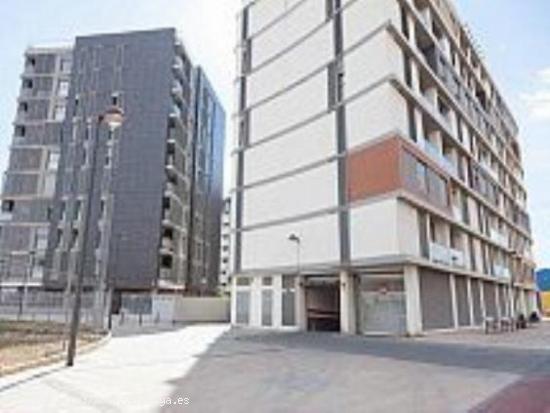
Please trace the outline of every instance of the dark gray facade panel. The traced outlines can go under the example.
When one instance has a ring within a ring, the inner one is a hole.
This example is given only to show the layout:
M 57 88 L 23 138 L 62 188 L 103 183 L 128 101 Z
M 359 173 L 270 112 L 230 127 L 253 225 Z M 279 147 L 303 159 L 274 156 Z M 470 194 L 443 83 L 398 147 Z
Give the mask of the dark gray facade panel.
M 455 276 L 456 296 L 457 308 L 458 316 L 458 320 L 459 326 L 470 326 L 470 314 L 468 294 L 467 285 L 467 280 L 465 277 Z
M 420 269 L 420 290 L 423 328 L 426 330 L 453 328 L 452 305 L 450 287 L 450 281 L 449 274 L 434 271 L 426 269 Z

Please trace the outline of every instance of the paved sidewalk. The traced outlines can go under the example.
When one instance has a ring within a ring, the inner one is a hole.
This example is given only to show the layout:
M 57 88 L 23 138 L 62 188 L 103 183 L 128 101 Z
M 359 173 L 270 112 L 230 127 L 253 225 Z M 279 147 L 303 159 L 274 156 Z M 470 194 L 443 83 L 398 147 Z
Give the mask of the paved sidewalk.
M 550 321 L 543 321 L 533 325 L 526 329 L 511 331 L 513 332 L 502 332 L 487 334 L 480 328 L 455 332 L 431 334 L 414 339 L 420 342 L 450 344 L 458 344 L 476 346 L 494 347 L 515 349 L 522 350 L 546 350 L 550 351 Z
M 549 383 L 550 351 L 527 351 L 510 348 L 486 347 L 391 338 L 370 338 L 326 333 L 271 333 L 238 329 L 230 330 L 228 325 L 193 325 L 173 331 L 142 330 L 139 335 L 131 330 L 121 332 L 102 348 L 79 358 L 76 366 L 72 369 L 56 366 L 0 379 L 0 413 L 160 412 L 239 413 L 244 411 L 288 413 L 395 412 L 400 411 L 425 413 L 462 412 L 501 412 L 505 406 L 527 413 L 537 413 L 541 410 L 528 410 L 526 401 L 534 399 L 529 383 L 536 383 L 535 390 Z M 187 399 L 189 403 L 172 405 Z
M 66 368 L 61 364 L 29 371 L 0 379 L 0 413 L 42 413 L 153 412 L 158 411 L 164 398 L 173 390 L 170 380 L 179 378 L 192 368 L 200 354 L 204 353 L 213 342 L 229 329 L 228 325 L 196 325 L 173 331 L 166 331 L 155 334 L 148 330 L 145 334 L 132 334 L 126 331 L 123 337 L 114 337 L 104 346 L 93 352 L 76 358 L 76 366 L 70 369 Z

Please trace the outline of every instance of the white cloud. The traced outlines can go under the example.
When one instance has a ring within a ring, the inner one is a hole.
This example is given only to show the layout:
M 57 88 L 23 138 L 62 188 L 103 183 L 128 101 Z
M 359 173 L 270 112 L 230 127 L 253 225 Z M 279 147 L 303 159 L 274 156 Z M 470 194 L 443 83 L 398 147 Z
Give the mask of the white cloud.
M 545 90 L 539 90 L 534 92 L 530 94 L 522 94 L 521 97 L 526 104 L 532 117 L 536 119 L 543 120 L 550 120 L 550 89 Z
M 525 93 L 521 95 L 521 99 L 526 105 L 529 113 L 531 117 L 537 120 L 550 120 L 550 67 L 542 69 L 536 73 L 537 83 L 538 89 L 530 93 Z
M 543 69 L 538 72 L 538 76 L 541 81 L 545 83 L 550 84 L 550 67 Z

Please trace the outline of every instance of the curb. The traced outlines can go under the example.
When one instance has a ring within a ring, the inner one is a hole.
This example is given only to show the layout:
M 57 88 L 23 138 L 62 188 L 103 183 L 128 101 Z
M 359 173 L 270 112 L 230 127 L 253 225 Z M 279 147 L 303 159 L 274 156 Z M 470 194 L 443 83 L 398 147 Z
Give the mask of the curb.
M 60 351 L 47 355 L 31 361 L 22 363 L 6 368 L 0 366 L 0 378 L 3 378 L 7 376 L 33 368 L 41 367 L 62 361 L 65 357 L 65 351 Z M 109 333 L 96 342 L 89 343 L 77 349 L 77 355 L 83 355 L 93 351 L 105 345 L 112 337 L 111 331 Z

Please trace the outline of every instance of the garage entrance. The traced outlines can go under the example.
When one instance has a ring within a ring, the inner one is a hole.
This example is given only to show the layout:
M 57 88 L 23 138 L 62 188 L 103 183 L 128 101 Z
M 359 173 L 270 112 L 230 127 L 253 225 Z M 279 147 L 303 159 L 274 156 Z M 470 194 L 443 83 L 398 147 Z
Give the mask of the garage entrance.
M 360 276 L 360 285 L 358 305 L 358 313 L 359 319 L 358 325 L 359 333 L 367 335 L 373 334 L 402 335 L 406 333 L 406 311 L 404 285 L 402 274 L 390 275 L 383 275 L 369 274 Z
M 307 327 L 308 331 L 340 331 L 340 295 L 339 282 L 337 277 L 309 277 L 305 279 L 305 300 L 307 323 Z

